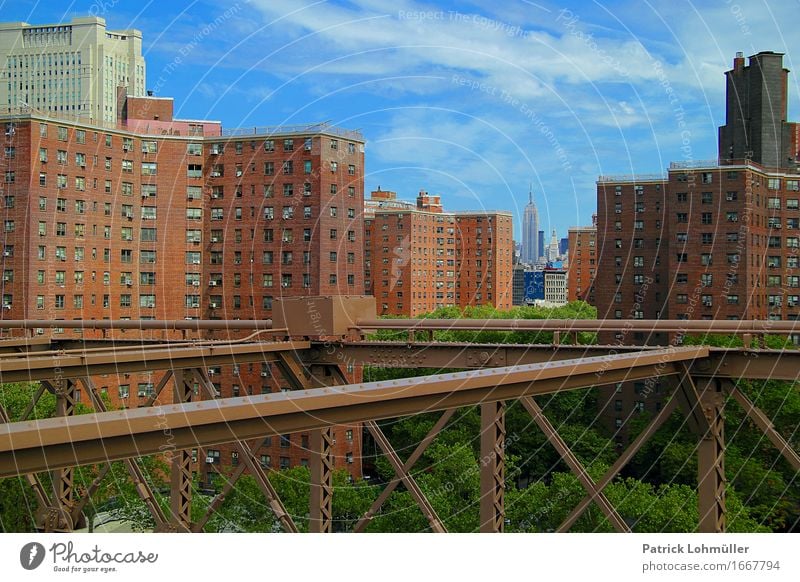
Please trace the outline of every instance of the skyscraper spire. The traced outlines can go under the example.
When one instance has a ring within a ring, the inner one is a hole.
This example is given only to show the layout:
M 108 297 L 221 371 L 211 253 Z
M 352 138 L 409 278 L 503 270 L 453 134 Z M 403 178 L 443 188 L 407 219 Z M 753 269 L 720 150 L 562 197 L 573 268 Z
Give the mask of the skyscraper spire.
M 531 265 L 535 264 L 539 256 L 538 237 L 539 221 L 537 208 L 533 200 L 532 191 L 532 183 L 529 184 L 529 202 L 524 209 L 523 220 L 523 233 L 521 260 L 524 263 Z

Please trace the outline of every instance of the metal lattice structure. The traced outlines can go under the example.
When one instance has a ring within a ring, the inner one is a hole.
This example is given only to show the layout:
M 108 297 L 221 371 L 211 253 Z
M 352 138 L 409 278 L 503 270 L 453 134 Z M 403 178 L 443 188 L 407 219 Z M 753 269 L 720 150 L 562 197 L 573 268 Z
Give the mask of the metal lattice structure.
M 265 437 L 309 430 L 311 437 L 309 529 L 314 532 L 332 532 L 332 426 L 360 422 L 372 436 L 395 475 L 352 530 L 362 532 L 401 483 L 419 507 L 433 532 L 446 532 L 443 521 L 412 475 L 413 466 L 462 405 L 480 407 L 480 532 L 503 532 L 505 521 L 505 416 L 507 403 L 518 400 L 587 493 L 558 529 L 567 532 L 590 504 L 596 504 L 617 532 L 631 529 L 603 491 L 674 411 L 679 408 L 697 439 L 699 531 L 721 532 L 726 530 L 724 405 L 729 395 L 793 467 L 800 472 L 800 457 L 774 428 L 769 418 L 735 386 L 739 379 L 777 379 L 795 382 L 800 374 L 800 351 L 757 349 L 759 334 L 798 334 L 793 322 L 634 322 L 635 329 L 681 333 L 730 333 L 746 335 L 744 348 L 726 349 L 697 346 L 651 346 L 460 344 L 433 342 L 432 331 L 443 329 L 550 331 L 561 337 L 581 331 L 610 331 L 632 322 L 501 320 L 378 320 L 365 314 L 362 297 L 350 311 L 345 301 L 312 324 L 303 318 L 301 301 L 271 322 L 142 322 L 142 329 L 256 331 L 254 335 L 238 340 L 153 341 L 124 344 L 108 337 L 67 349 L 43 338 L 18 338 L 0 342 L 0 382 L 39 381 L 40 389 L 17 423 L 0 407 L 0 477 L 24 476 L 42 508 L 35 522 L 42 531 L 69 531 L 82 525 L 84 507 L 114 461 L 123 461 L 139 495 L 154 518 L 157 531 L 200 532 L 242 474 L 250 472 L 284 531 L 299 531 L 254 454 Z M 537 396 L 653 377 L 673 379 L 673 396 L 623 452 L 603 477 L 595 481 L 535 400 Z M 192 522 L 191 448 L 233 443 L 242 461 L 200 519 Z M 238 398 L 217 398 L 207 367 L 256 361 L 275 362 L 293 391 Z M 165 372 L 145 406 L 133 410 L 107 411 L 91 378 L 97 374 L 146 371 Z M 404 462 L 378 424 L 379 420 L 436 411 L 442 415 Z M 348 383 L 340 363 L 464 370 L 386 382 Z M 166 446 L 171 467 L 171 494 L 168 514 L 158 505 L 135 458 L 164 452 Z M 73 484 L 73 468 L 101 462 L 102 468 L 93 483 L 79 494 Z M 26 420 L 44 392 L 55 393 L 57 417 L 34 421 Z M 407 342 L 368 342 L 359 334 L 379 328 L 408 331 Z M 80 384 L 89 395 L 95 413 L 75 416 L 75 389 Z M 104 328 L 113 332 L 115 322 L 58 322 L 54 325 Z M 2 322 L 2 326 L 16 330 L 43 326 L 43 322 Z M 171 384 L 172 405 L 152 406 Z M 53 489 L 47 492 L 38 474 L 51 472 Z M 199 385 L 204 398 L 194 402 L 194 384 Z M 126 321 L 118 326 L 136 329 L 136 322 Z M 427 341 L 418 341 L 419 332 L 429 335 Z

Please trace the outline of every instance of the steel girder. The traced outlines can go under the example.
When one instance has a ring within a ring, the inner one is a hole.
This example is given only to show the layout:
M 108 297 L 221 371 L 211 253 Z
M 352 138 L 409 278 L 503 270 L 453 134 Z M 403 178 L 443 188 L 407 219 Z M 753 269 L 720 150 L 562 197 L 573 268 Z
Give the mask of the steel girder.
M 67 420 L 47 419 L 34 422 L 0 425 L 0 477 L 157 453 L 165 443 L 180 449 L 315 429 L 351 422 L 381 419 L 492 401 L 514 399 L 527 396 L 679 373 L 674 363 L 706 356 L 709 350 L 704 347 L 688 347 L 503 368 L 479 370 L 400 380 L 226 399 L 78 416 Z

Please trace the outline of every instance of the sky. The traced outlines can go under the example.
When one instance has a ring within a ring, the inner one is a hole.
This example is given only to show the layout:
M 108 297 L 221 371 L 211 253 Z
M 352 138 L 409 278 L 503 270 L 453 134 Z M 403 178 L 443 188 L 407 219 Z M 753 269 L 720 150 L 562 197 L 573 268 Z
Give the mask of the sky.
M 786 53 L 783 64 L 791 70 L 800 39 L 793 31 L 800 3 L 773 0 L 557 2 L 518 0 L 462 0 L 458 2 L 425 2 L 408 0 L 234 0 L 229 2 L 128 0 L 54 1 L 0 0 L 0 20 L 45 24 L 67 22 L 75 16 L 95 15 L 105 18 L 109 29 L 141 29 L 149 87 L 159 96 L 174 97 L 177 117 L 221 120 L 226 128 L 327 122 L 350 129 L 360 129 L 366 140 L 365 192 L 380 188 L 397 191 L 400 198 L 412 200 L 420 189 L 440 195 L 446 210 L 502 209 L 516 214 L 515 238 L 521 238 L 519 222 L 531 188 L 539 210 L 541 228 L 565 237 L 568 226 L 589 224 L 596 207 L 596 179 L 602 175 L 658 174 L 665 172 L 671 162 L 716 159 L 717 127 L 724 123 L 724 76 L 738 50 L 748 56 L 764 50 Z M 789 83 L 789 120 L 797 120 L 799 79 L 792 74 Z

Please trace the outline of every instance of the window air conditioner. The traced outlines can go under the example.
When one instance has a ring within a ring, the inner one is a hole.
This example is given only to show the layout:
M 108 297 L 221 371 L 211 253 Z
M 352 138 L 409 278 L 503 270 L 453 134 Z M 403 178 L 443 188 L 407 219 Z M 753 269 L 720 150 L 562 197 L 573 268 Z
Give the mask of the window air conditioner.
M 200 281 L 193 281 L 192 284 L 192 286 L 199 287 L 200 285 Z
M 191 308 L 199 308 L 199 303 L 192 303 L 191 306 Z
M 206 457 L 206 463 L 209 464 L 213 464 L 214 462 L 214 457 Z

